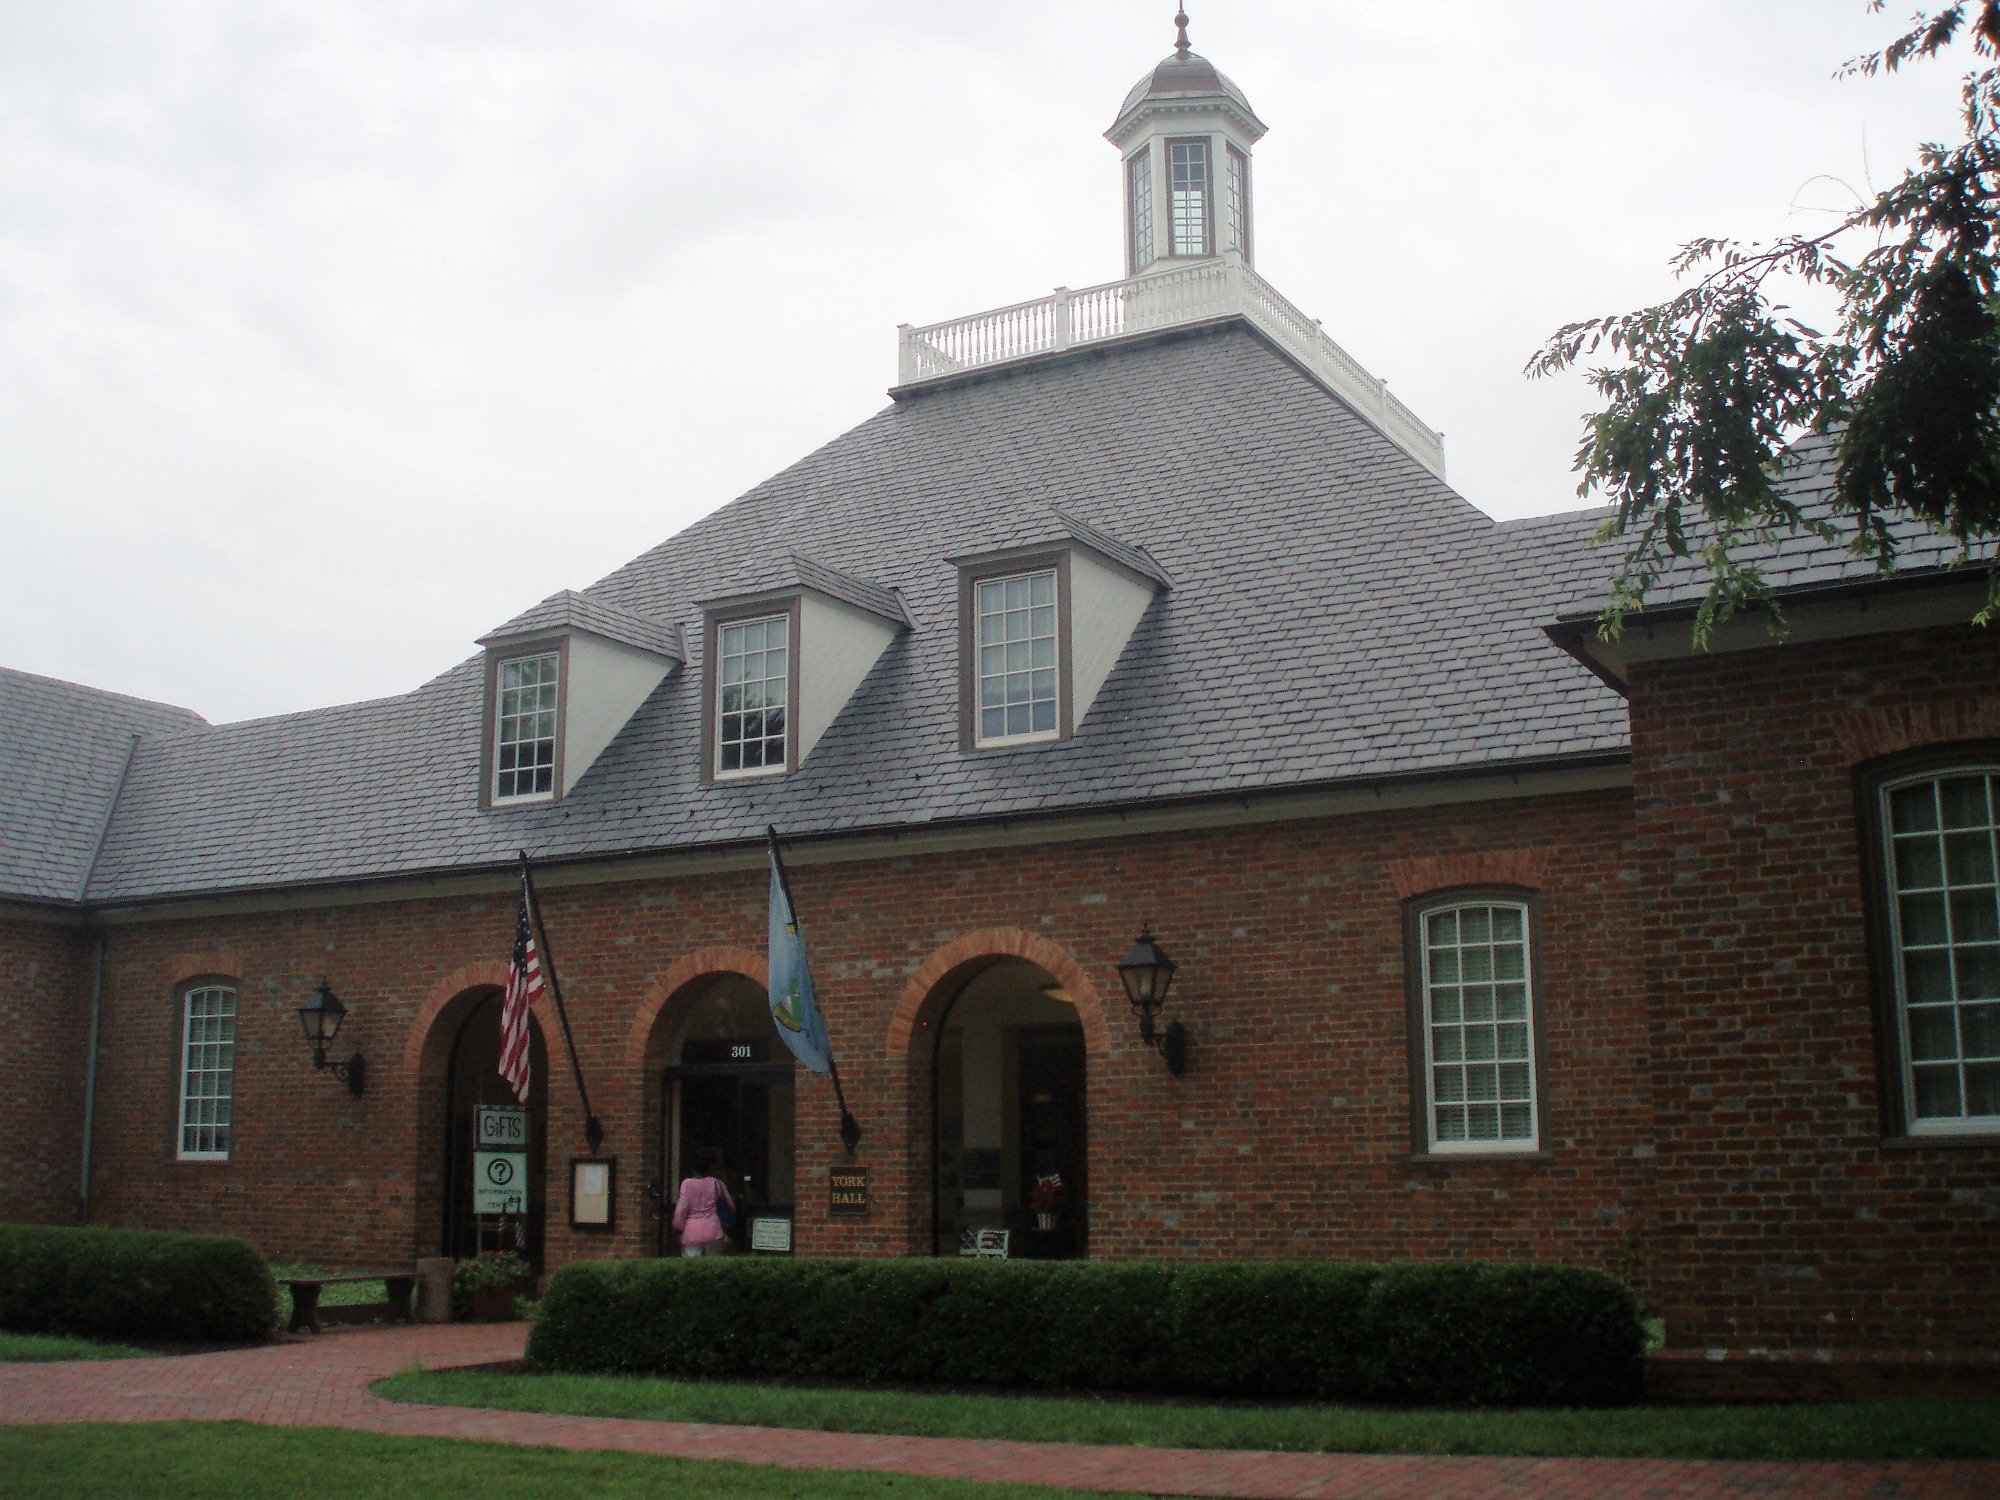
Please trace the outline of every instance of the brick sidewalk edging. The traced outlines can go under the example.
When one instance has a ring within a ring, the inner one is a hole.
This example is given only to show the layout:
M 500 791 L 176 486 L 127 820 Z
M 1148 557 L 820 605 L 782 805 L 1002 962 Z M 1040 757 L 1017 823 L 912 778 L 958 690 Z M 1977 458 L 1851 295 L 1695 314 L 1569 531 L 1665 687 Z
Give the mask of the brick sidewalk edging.
M 369 1383 L 414 1364 L 440 1368 L 518 1358 L 525 1339 L 524 1324 L 368 1328 L 244 1349 L 169 1358 L 42 1364 L 0 1364 L 0 1424 L 229 1420 L 700 1459 L 727 1459 L 786 1467 L 892 1472 L 941 1478 L 1038 1484 L 1103 1492 L 1264 1500 L 1451 1500 L 1456 1497 L 1520 1497 L 1524 1500 L 1707 1500 L 1713 1497 L 1866 1497 L 1870 1500 L 1953 1500 L 2000 1495 L 2000 1462 L 1872 1462 L 1754 1463 L 1677 1460 L 1486 1458 L 1245 1452 L 893 1436 L 550 1415 L 396 1404 L 374 1396 Z

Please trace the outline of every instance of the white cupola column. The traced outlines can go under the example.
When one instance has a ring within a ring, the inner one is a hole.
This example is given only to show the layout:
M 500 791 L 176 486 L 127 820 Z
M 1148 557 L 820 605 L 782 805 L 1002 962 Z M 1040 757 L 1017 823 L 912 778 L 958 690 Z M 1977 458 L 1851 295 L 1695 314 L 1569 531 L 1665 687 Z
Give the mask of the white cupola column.
M 1132 276 L 1238 251 L 1246 264 L 1253 261 L 1251 151 L 1266 130 L 1241 89 L 1190 48 L 1185 9 L 1176 15 L 1176 49 L 1132 88 L 1106 138 L 1121 150 L 1126 274 Z

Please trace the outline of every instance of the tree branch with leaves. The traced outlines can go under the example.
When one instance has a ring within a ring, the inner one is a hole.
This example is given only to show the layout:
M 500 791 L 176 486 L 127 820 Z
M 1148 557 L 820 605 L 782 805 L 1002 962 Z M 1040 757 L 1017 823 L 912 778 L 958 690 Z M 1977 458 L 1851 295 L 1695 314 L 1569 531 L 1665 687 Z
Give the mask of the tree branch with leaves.
M 1959 562 L 2000 534 L 2000 76 L 2000 0 L 1970 0 L 1916 16 L 1911 29 L 1880 51 L 1847 63 L 1842 74 L 1868 77 L 1963 48 L 1976 60 L 1961 87 L 1962 142 L 1926 145 L 1902 178 L 1822 233 L 1755 244 L 1707 237 L 1684 245 L 1670 264 L 1686 289 L 1655 307 L 1571 324 L 1557 331 L 1527 367 L 1534 377 L 1581 367 L 1605 405 L 1587 419 L 1576 462 L 1582 496 L 1606 496 L 1616 508 L 1598 536 L 1624 545 L 1599 632 L 1614 637 L 1667 570 L 1699 565 L 1708 584 L 1693 625 L 1698 645 L 1737 610 L 1762 606 L 1779 628 L 1784 620 L 1769 580 L 1746 551 L 1794 534 L 1843 544 L 1887 574 L 1900 552 L 1894 520 L 1912 515 L 1957 544 Z M 1781 462 L 1794 444 L 1809 434 L 1832 435 L 1837 463 L 1829 501 L 1802 508 L 1781 482 Z M 1799 284 L 1829 287 L 1840 307 L 1837 327 L 1825 334 L 1798 320 L 1778 297 Z M 2000 557 L 1989 564 L 1982 624 L 2000 615 Z

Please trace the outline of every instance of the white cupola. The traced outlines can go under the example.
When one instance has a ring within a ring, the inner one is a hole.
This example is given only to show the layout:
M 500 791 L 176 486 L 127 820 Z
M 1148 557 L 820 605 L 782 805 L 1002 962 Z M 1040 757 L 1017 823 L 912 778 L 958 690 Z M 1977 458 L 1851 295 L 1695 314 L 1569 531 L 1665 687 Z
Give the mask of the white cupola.
M 1176 49 L 1131 89 L 1106 137 L 1121 151 L 1124 195 L 1125 258 L 1128 277 L 1237 250 L 1247 265 L 1253 258 L 1250 151 L 1266 131 L 1240 88 L 1190 48 L 1185 9 L 1176 14 Z

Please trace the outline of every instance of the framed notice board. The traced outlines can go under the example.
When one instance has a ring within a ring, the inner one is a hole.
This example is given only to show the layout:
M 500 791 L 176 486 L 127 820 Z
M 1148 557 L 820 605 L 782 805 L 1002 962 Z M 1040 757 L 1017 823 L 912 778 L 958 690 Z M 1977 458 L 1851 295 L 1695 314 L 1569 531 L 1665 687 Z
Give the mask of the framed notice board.
M 571 1227 L 582 1230 L 611 1230 L 614 1226 L 616 1157 L 576 1157 L 571 1159 Z

